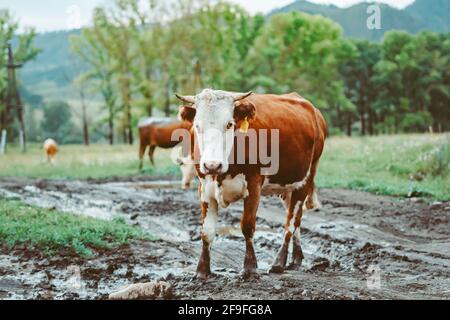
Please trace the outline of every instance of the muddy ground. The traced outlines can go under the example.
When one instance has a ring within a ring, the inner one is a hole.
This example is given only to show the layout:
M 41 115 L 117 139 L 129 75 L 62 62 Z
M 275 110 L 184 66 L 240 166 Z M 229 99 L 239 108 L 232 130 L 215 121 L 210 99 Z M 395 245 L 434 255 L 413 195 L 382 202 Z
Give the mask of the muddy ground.
M 55 181 L 20 179 L 2 179 L 0 183 L 0 196 L 21 199 L 28 203 L 106 219 L 122 217 L 131 224 L 139 225 L 159 239 L 152 242 L 137 242 L 112 251 L 99 252 L 95 258 L 87 259 L 61 254 L 48 258 L 25 247 L 18 247 L 12 253 L 3 248 L 0 252 L 0 299 L 105 299 L 112 292 L 128 284 L 158 280 L 168 281 L 174 289 L 163 298 L 173 299 L 450 299 L 450 203 L 433 203 L 429 200 L 411 199 L 399 199 L 346 190 L 320 190 L 319 196 L 323 206 L 321 210 L 304 214 L 301 232 L 305 258 L 301 271 L 287 271 L 281 275 L 267 274 L 267 270 L 281 243 L 285 214 L 278 198 L 264 198 L 259 209 L 255 245 L 260 277 L 245 282 L 240 275 L 245 247 L 239 226 L 242 203 L 235 204 L 220 212 L 218 235 L 212 249 L 212 269 L 215 275 L 205 282 L 193 279 L 200 250 L 200 214 L 197 192 L 180 190 L 176 181 L 152 181 L 140 179 L 119 179 L 79 181 Z

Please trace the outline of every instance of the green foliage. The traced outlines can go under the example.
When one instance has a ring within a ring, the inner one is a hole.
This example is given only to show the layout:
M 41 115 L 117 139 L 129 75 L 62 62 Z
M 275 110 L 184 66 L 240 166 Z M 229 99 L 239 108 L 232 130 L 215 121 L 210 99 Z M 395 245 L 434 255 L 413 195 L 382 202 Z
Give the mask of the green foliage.
M 59 143 L 69 143 L 71 139 L 71 135 L 74 129 L 73 123 L 71 121 L 72 115 L 70 109 L 70 105 L 63 101 L 55 101 L 47 103 L 44 107 L 44 117 L 41 126 L 42 130 L 47 137 L 55 139 Z
M 84 62 L 77 70 L 81 73 L 74 83 L 87 88 L 99 101 L 91 102 L 87 109 L 93 104 L 99 105 L 91 130 L 99 137 L 107 137 L 112 145 L 117 133 L 131 144 L 138 118 L 159 113 L 175 116 L 179 104 L 173 93 L 194 94 L 207 87 L 236 91 L 254 91 L 260 93 L 285 93 L 295 91 L 312 101 L 323 113 L 333 134 L 343 133 L 368 135 L 408 132 L 441 132 L 450 130 L 450 33 L 421 32 L 415 35 L 402 31 L 391 31 L 385 34 L 382 42 L 374 43 L 364 40 L 347 40 L 342 36 L 352 23 L 367 16 L 365 12 L 356 20 L 344 19 L 340 26 L 330 19 L 339 20 L 335 12 L 343 10 L 333 6 L 322 6 L 298 0 L 288 10 L 298 8 L 305 12 L 272 13 L 269 18 L 259 15 L 253 16 L 237 5 L 224 1 L 192 0 L 162 1 L 114 0 L 111 5 L 96 7 L 90 28 L 70 32 L 70 49 Z M 57 75 L 63 76 L 75 59 L 65 50 L 56 50 L 58 46 L 65 47 L 68 41 L 63 32 L 38 36 L 37 43 L 41 46 L 46 40 L 51 50 L 46 49 L 41 56 L 47 67 L 31 62 L 26 68 L 45 73 L 48 81 L 39 81 L 24 70 L 25 83 L 34 83 L 42 97 L 23 89 L 24 97 L 35 107 L 43 103 L 42 96 L 51 101 L 54 90 L 60 90 L 68 100 L 73 98 L 73 93 L 67 92 L 67 82 L 49 78 Z M 30 60 L 36 53 L 31 44 L 33 33 L 17 42 L 17 55 Z M 384 23 L 398 13 L 382 6 Z M 416 12 L 427 9 L 422 0 L 407 8 Z M 355 16 L 367 5 L 360 4 L 348 9 Z M 61 59 L 65 61 L 61 69 L 51 62 L 53 51 L 55 60 Z M 80 130 L 73 130 L 73 135 L 64 141 L 77 142 L 76 136 Z M 430 8 L 431 16 L 442 17 L 446 14 Z M 438 0 L 432 0 L 444 9 L 449 6 Z M 306 13 L 317 13 L 318 7 L 326 17 Z M 83 115 L 83 124 L 92 123 Z M 394 25 L 402 24 L 402 19 L 398 18 Z M 65 86 L 55 88 L 54 82 Z M 59 41 L 49 41 L 53 37 Z
M 8 114 L 6 114 L 6 92 L 8 88 L 7 77 L 7 70 L 5 67 L 8 58 L 7 53 L 8 44 L 11 44 L 13 48 L 13 53 L 16 63 L 24 64 L 36 58 L 40 51 L 40 50 L 33 46 L 33 41 L 36 35 L 34 29 L 27 29 L 20 34 L 17 34 L 19 26 L 17 22 L 11 15 L 8 10 L 0 9 L 0 112 L 5 112 L 4 117 L 8 119 Z
M 95 249 L 109 249 L 126 244 L 135 239 L 146 240 L 153 239 L 141 230 L 128 225 L 122 220 L 118 219 L 107 221 L 46 209 L 26 205 L 19 202 L 0 199 L 0 240 L 0 244 L 5 245 L 10 248 L 22 244 L 51 253 L 60 250 L 69 250 L 79 255 L 88 257 L 93 255 Z

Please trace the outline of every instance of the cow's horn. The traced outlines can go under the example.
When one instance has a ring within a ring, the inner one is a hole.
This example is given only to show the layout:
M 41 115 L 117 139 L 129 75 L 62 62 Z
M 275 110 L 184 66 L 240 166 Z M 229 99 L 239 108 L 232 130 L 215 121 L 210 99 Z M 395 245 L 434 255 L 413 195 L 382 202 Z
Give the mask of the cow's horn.
M 248 97 L 254 93 L 251 90 L 250 92 L 244 93 L 231 93 L 232 96 L 235 102 L 238 101 L 242 100 Z
M 187 103 L 194 104 L 195 102 L 195 96 L 184 96 L 177 94 L 176 93 L 176 97 L 180 100 Z

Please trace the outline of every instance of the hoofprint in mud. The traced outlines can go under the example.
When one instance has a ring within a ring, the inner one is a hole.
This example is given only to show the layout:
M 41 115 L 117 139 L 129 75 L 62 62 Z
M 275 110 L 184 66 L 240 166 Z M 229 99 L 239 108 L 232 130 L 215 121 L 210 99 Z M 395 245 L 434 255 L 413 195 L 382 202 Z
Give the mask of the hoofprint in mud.
M 258 214 L 257 229 L 255 235 L 255 249 L 259 264 L 259 278 L 248 282 L 242 280 L 239 274 L 244 256 L 243 239 L 239 226 L 241 210 L 238 202 L 219 213 L 218 234 L 212 253 L 212 270 L 215 276 L 206 282 L 192 281 L 201 245 L 199 227 L 201 220 L 196 190 L 184 191 L 177 189 L 179 181 L 145 181 L 141 179 L 129 179 L 101 181 L 57 181 L 14 179 L 0 180 L 0 196 L 20 199 L 31 204 L 107 219 L 122 217 L 131 224 L 137 224 L 160 239 L 152 242 L 136 242 L 115 250 L 98 252 L 95 258 L 87 259 L 62 254 L 50 257 L 21 246 L 10 252 L 4 248 L 0 254 L 0 298 L 15 299 L 102 299 L 131 284 L 157 281 L 170 284 L 170 289 L 153 298 L 174 299 L 343 299 L 450 299 L 450 203 L 434 203 L 424 200 L 382 197 L 356 191 L 323 189 L 319 193 L 324 208 L 319 211 L 310 211 L 303 216 L 302 233 L 305 259 L 300 271 L 288 271 L 281 275 L 266 274 L 278 248 L 285 219 L 280 201 L 275 198 L 263 198 Z

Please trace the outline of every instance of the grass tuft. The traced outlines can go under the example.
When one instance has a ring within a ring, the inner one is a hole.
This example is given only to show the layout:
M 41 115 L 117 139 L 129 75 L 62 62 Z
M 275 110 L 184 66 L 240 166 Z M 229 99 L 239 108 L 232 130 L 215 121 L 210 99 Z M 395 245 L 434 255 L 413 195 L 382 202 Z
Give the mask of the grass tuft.
M 124 220 L 116 219 L 108 221 L 45 209 L 27 205 L 17 201 L 5 200 L 0 199 L 0 243 L 10 248 L 19 245 L 26 245 L 51 254 L 57 251 L 68 250 L 85 257 L 93 256 L 95 249 L 111 249 L 128 243 L 132 240 L 152 240 L 153 238 L 140 229 L 126 224 Z

